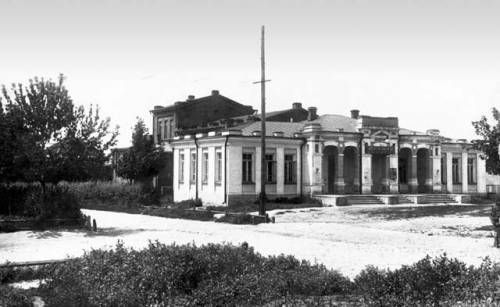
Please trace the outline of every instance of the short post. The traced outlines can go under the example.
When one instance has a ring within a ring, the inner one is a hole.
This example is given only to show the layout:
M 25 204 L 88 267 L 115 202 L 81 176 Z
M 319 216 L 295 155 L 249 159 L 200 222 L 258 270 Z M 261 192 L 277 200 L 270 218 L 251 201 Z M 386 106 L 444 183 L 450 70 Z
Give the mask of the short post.
M 272 218 L 272 222 L 274 225 L 275 221 L 275 216 L 273 216 Z
M 96 232 L 97 232 L 97 224 L 95 219 L 93 219 L 93 226 L 92 224 L 93 228 L 93 231 Z

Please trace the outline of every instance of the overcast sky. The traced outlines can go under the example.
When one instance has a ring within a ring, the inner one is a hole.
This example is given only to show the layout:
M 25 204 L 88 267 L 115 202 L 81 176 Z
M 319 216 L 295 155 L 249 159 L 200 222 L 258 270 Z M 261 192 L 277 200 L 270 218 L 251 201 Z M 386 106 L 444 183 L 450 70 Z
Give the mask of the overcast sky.
M 305 107 L 316 106 L 320 114 L 348 114 L 355 107 L 364 115 L 385 116 L 398 116 L 401 127 L 424 131 L 430 128 L 440 129 L 442 134 L 455 138 L 475 138 L 471 122 L 500 104 L 500 1 L 409 1 L 340 1 L 105 1 L 28 1 L 0 0 L 0 83 L 25 82 L 34 75 L 55 79 L 60 72 L 66 74 L 68 90 L 77 104 L 99 104 L 104 114 L 121 127 L 120 147 L 130 144 L 131 130 L 137 116 L 151 122 L 149 111 L 156 105 L 167 105 L 193 94 L 198 97 L 208 95 L 212 89 L 218 89 L 225 96 L 258 109 L 260 105 L 260 88 L 251 82 L 260 79 L 260 26 L 266 25 L 267 77 L 273 80 L 267 84 L 267 110 L 288 109 L 293 101 L 301 101 Z

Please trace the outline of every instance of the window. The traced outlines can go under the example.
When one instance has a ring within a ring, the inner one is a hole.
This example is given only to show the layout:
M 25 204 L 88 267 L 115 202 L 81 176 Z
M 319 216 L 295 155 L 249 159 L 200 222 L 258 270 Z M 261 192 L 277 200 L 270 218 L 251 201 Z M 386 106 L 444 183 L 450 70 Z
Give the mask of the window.
M 474 159 L 472 158 L 468 158 L 467 169 L 468 180 L 468 184 L 476 184 L 476 182 L 474 174 Z
M 253 167 L 252 169 L 253 154 L 249 153 L 243 153 L 242 172 L 242 182 L 245 183 L 253 183 Z
M 183 183 L 184 181 L 184 155 L 185 154 L 181 153 L 179 155 L 179 183 Z
M 215 183 L 218 184 L 216 183 L 220 184 L 222 180 L 222 154 L 220 150 L 218 150 L 216 151 L 215 164 L 215 170 L 216 168 L 215 175 Z
M 315 144 L 315 153 L 319 153 L 319 144 Z
M 163 121 L 162 119 L 158 119 L 158 141 L 164 140 L 163 139 Z
M 202 154 L 202 182 L 203 184 L 207 184 L 208 182 L 208 162 L 209 156 L 207 151 L 205 149 Z
M 196 154 L 195 150 L 191 150 L 191 158 L 190 165 L 191 163 L 190 172 L 190 181 L 192 184 L 196 183 Z
M 453 184 L 457 184 L 461 183 L 460 178 L 459 159 L 457 158 L 453 158 L 452 161 L 452 180 Z
M 173 125 L 173 117 L 169 122 L 169 138 L 172 138 L 174 136 Z
M 265 155 L 266 165 L 266 183 L 276 183 L 276 166 L 275 155 L 273 154 L 267 154 Z
M 296 182 L 296 166 L 295 155 L 291 154 L 285 154 L 285 170 L 284 168 L 285 174 L 285 184 L 295 184 Z

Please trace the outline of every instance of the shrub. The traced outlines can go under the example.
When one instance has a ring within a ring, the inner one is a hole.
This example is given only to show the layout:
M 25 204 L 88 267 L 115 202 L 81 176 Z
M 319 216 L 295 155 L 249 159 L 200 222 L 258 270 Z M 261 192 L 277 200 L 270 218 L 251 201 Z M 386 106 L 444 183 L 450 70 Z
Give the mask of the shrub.
M 32 300 L 29 295 L 27 295 L 25 290 L 18 289 L 5 285 L 0 284 L 0 306 L 10 307 L 11 306 L 21 307 L 24 306 L 28 307 L 33 306 Z
M 414 264 L 392 271 L 379 270 L 373 267 L 369 267 L 362 271 L 355 279 L 358 291 L 364 298 L 366 303 L 384 306 L 438 305 L 442 304 L 449 305 L 459 302 L 473 302 L 484 301 L 493 296 L 499 271 L 497 267 L 493 266 L 489 259 L 485 259 L 480 267 L 475 268 L 455 259 L 451 259 L 443 255 L 433 259 L 428 256 Z
M 173 207 L 183 209 L 190 209 L 203 206 L 202 200 L 198 198 L 199 199 L 190 199 L 177 202 L 176 202 L 171 206 Z
M 46 304 L 60 306 L 73 305 L 77 306 L 166 305 L 212 305 L 216 306 L 235 305 L 261 305 L 289 295 L 309 295 L 313 294 L 326 295 L 343 294 L 350 286 L 350 281 L 344 277 L 319 265 L 312 265 L 305 261 L 301 262 L 290 256 L 282 256 L 267 258 L 256 253 L 245 244 L 241 246 L 210 244 L 199 247 L 192 245 L 174 245 L 166 246 L 157 242 L 149 245 L 146 249 L 139 251 L 124 248 L 121 243 L 112 251 L 94 250 L 87 253 L 81 258 L 58 265 L 46 283 L 41 285 L 40 292 Z
M 12 185 L 0 185 L 0 214 L 13 215 L 17 215 L 25 217 L 30 217 L 42 222 L 48 219 L 77 219 L 81 218 L 79 202 L 73 193 L 71 193 L 67 187 L 55 185 L 47 185 L 45 191 L 45 195 L 43 194 L 41 186 L 36 184 L 16 184 Z

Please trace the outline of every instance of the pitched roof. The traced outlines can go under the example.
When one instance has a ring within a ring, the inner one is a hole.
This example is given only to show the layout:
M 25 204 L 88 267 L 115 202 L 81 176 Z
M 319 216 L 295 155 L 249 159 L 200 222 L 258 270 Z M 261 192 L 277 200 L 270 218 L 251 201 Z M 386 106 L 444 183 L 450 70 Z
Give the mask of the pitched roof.
M 210 103 L 216 101 L 223 101 L 232 104 L 239 107 L 248 109 L 248 114 L 251 114 L 255 112 L 252 106 L 248 105 L 244 105 L 237 102 L 229 98 L 218 93 L 218 91 L 211 95 L 203 97 L 197 98 L 189 99 L 185 101 L 178 101 L 171 105 L 166 106 L 162 107 L 156 107 L 150 112 L 154 113 L 158 113 L 168 111 L 173 111 L 178 109 L 182 109 L 191 108 L 197 105 L 205 103 Z
M 283 132 L 284 137 L 293 137 L 294 133 L 300 132 L 303 127 L 305 122 L 278 122 L 266 121 L 266 136 L 272 136 L 274 132 Z M 238 126 L 233 128 L 242 129 L 242 135 L 252 135 L 252 132 L 257 131 L 261 131 L 261 121 L 257 121 Z
M 312 122 L 319 123 L 323 131 L 338 131 L 338 129 L 343 129 L 344 132 L 358 132 L 357 127 L 357 120 L 346 116 L 334 114 L 328 114 L 326 115 L 322 115 Z

